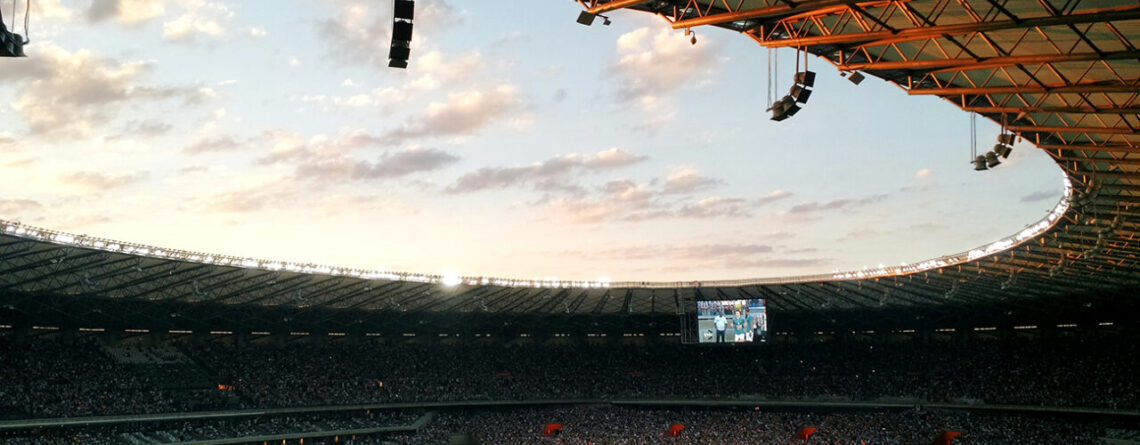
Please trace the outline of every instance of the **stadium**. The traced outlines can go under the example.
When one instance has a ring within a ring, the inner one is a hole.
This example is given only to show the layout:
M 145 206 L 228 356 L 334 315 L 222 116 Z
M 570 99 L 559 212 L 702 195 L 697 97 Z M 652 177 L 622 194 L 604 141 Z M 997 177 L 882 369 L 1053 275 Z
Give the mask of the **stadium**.
M 175 226 L 154 210 L 154 232 L 138 232 L 141 239 L 175 240 L 167 244 L 128 239 L 139 226 L 124 222 L 117 237 L 84 235 L 110 219 L 88 219 L 58 231 L 51 218 L 0 216 L 0 442 L 16 444 L 306 444 L 584 444 L 699 443 L 955 444 L 1140 443 L 1140 299 L 1140 238 L 1140 49 L 1140 4 L 1118 0 L 802 0 L 579 0 L 565 17 L 519 16 L 541 28 L 557 19 L 585 50 L 608 24 L 638 23 L 681 38 L 681 49 L 740 39 L 751 51 L 708 59 L 729 66 L 768 54 L 768 104 L 757 98 L 748 117 L 806 133 L 798 122 L 828 117 L 884 139 L 906 136 L 906 128 L 879 135 L 869 104 L 827 103 L 826 75 L 865 89 L 876 83 L 904 93 L 894 104 L 932 96 L 971 124 L 973 146 L 977 123 L 999 129 L 998 144 L 952 166 L 976 177 L 1030 167 L 1015 157 L 1033 149 L 1064 175 L 1063 192 L 1040 218 L 1019 214 L 1021 224 L 952 253 L 891 265 L 742 278 L 692 277 L 682 264 L 670 280 L 526 278 L 508 273 L 465 274 L 334 266 L 194 250 Z M 60 161 L 22 161 L 28 152 L 52 156 L 45 144 L 84 144 L 91 129 L 120 124 L 108 115 L 129 97 L 178 103 L 154 115 L 175 115 L 227 94 L 228 81 L 188 88 L 122 87 L 116 81 L 147 71 L 178 77 L 155 67 L 91 58 L 69 39 L 143 52 L 101 32 L 153 30 L 172 46 L 223 35 L 208 14 L 223 23 L 249 11 L 207 2 L 177 19 L 174 2 L 55 2 L 35 0 L 4 16 L 0 45 L 0 59 L 0 88 L 16 88 L 9 110 L 0 115 L 0 151 L 6 176 L 34 167 L 63 179 Z M 412 73 L 434 56 L 412 39 L 432 39 L 434 30 L 467 25 L 435 16 L 446 2 L 396 0 L 367 5 L 381 15 L 378 70 Z M 113 213 L 105 198 L 130 181 L 161 180 L 181 185 L 179 177 L 86 177 L 75 181 L 101 190 L 44 205 L 21 199 L 0 200 L 4 212 L 79 212 L 86 204 Z M 429 134 L 456 145 L 477 138 L 467 126 L 451 132 L 437 118 L 449 102 L 428 104 L 426 118 L 380 136 L 353 134 L 369 143 Z M 378 164 L 341 169 L 304 157 L 310 174 L 404 178 L 405 171 L 385 163 L 410 152 L 461 163 L 429 148 L 383 154 Z M 242 176 L 227 157 L 235 141 L 185 147 L 185 156 L 211 156 L 198 171 L 216 168 Z M 238 71 L 258 63 L 246 48 L 232 61 L 216 45 L 189 63 Z M 206 111 L 213 120 L 176 119 L 196 131 L 221 125 L 254 126 L 259 120 L 227 121 L 245 105 Z M 67 60 L 60 72 L 104 72 L 101 83 L 58 81 L 38 60 Z M 601 164 L 620 150 L 590 158 L 554 156 L 582 176 L 613 170 Z M 82 86 L 80 100 L 54 96 L 30 106 L 31 90 Z M 545 163 L 514 182 L 551 194 Z M 306 106 L 358 106 L 357 101 L 298 95 L 289 102 Z M 788 213 L 831 207 L 847 211 L 871 198 L 793 207 Z M 104 155 L 114 165 L 149 156 L 133 147 Z M 48 22 L 44 43 L 28 39 L 28 16 Z M 596 260 L 564 251 L 541 254 L 576 267 Z M 33 180 L 9 179 L 2 191 L 32 195 Z M 809 164 L 779 166 L 804 173 L 805 182 L 828 182 Z M 249 233 L 268 231 L 288 217 L 254 220 Z M 773 66 L 773 54 L 793 54 L 795 70 Z M 271 197 L 250 192 L 250 199 L 226 202 L 254 208 Z M 123 191 L 120 206 L 157 206 Z M 987 226 L 985 211 L 965 211 L 958 217 Z M 669 225 L 697 208 L 679 200 Z M 421 221 L 411 212 L 389 218 L 415 227 Z M 255 27 L 242 31 L 251 40 L 274 34 Z M 619 127 L 617 132 L 654 141 L 652 134 Z M 424 257 L 447 256 L 420 239 Z M 326 149 L 340 140 L 312 138 L 307 143 Z M 363 241 L 337 250 L 382 250 Z M 82 108 L 113 92 L 104 109 Z M 303 83 L 281 68 L 278 82 Z M 309 60 L 293 57 L 281 66 L 303 67 Z M 514 26 L 505 18 L 485 26 L 495 29 Z M 122 125 L 130 132 L 145 133 L 144 123 Z M 581 114 L 611 116 L 602 105 Z M 709 180 L 693 190 L 708 190 L 725 181 Z M 539 107 L 532 104 L 509 109 L 520 115 Z M 501 45 L 526 40 L 508 32 Z M 515 97 L 514 89 L 498 86 L 497 95 Z M 666 179 L 660 203 L 673 199 Z M 439 195 L 457 193 L 462 177 Z M 433 84 L 464 81 L 437 75 Z M 402 77 L 401 88 L 421 88 Z M 937 238 L 932 228 L 915 236 Z M 854 254 L 871 257 L 872 245 Z

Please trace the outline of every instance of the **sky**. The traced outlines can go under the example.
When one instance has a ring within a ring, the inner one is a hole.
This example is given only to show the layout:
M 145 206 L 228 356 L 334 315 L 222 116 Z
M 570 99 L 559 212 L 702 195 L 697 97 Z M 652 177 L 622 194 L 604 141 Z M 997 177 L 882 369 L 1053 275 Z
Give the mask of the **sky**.
M 969 114 L 936 97 L 908 97 L 902 89 L 872 76 L 856 87 L 822 59 L 810 58 L 808 68 L 818 73 L 815 92 L 799 114 L 780 123 L 768 120 L 768 84 L 781 97 L 790 86 L 796 58 L 791 49 L 771 53 L 738 33 L 705 27 L 696 30 L 697 44 L 656 16 L 629 11 L 612 12 L 610 26 L 576 24 L 581 5 L 569 0 L 425 0 L 417 2 L 411 57 L 406 71 L 386 67 L 392 17 L 391 3 L 362 1 L 36 0 L 32 12 L 27 59 L 0 59 L 0 219 L 99 237 L 212 253 L 392 271 L 491 277 L 675 281 L 791 276 L 909 263 L 973 248 L 1012 234 L 1044 217 L 1063 193 L 1062 174 L 1046 155 L 1024 142 L 996 169 L 976 173 L 969 163 L 972 136 L 983 151 L 995 143 L 999 127 L 983 118 L 971 136 Z

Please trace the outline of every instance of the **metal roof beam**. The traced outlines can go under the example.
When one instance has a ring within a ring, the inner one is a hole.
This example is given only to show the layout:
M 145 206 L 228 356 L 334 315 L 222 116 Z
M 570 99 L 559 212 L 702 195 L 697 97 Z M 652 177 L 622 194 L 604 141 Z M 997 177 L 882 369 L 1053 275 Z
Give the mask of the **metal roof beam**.
M 1109 84 L 1081 85 L 1035 86 L 1030 85 L 1020 86 L 963 87 L 923 88 L 917 88 L 913 87 L 907 90 L 908 95 L 974 95 L 997 94 L 1045 94 L 1068 93 L 1111 93 L 1115 92 L 1134 93 L 1140 92 L 1140 84 L 1136 84 L 1136 80 L 1132 80 L 1125 84 L 1117 83 Z
M 587 12 L 591 14 L 597 14 L 625 8 L 648 2 L 650 0 L 613 0 L 606 3 L 601 4 L 587 9 Z
M 1054 126 L 1010 126 L 1006 128 L 1013 132 L 1042 132 L 1065 133 L 1113 134 L 1133 135 L 1140 134 L 1140 131 L 1131 128 L 1111 127 L 1076 127 Z M 1079 160 L 1101 161 L 1101 159 L 1081 159 Z M 1116 161 L 1111 159 L 1105 159 L 1102 161 Z
M 970 106 L 961 108 L 967 112 L 986 113 L 1072 113 L 1097 114 L 1140 114 L 1140 107 L 1099 107 L 1079 106 L 1057 107 L 1036 107 L 1028 106 L 1024 107 L 1004 106 Z
M 1064 150 L 1083 151 L 1106 152 L 1140 152 L 1140 146 L 1118 145 L 1076 145 L 1054 144 L 1041 144 L 1036 147 L 1047 150 Z
M 680 29 L 708 25 L 715 25 L 724 23 L 744 20 L 761 19 L 793 15 L 811 11 L 821 8 L 844 5 L 855 5 L 860 2 L 852 0 L 818 0 L 816 1 L 805 1 L 796 3 L 790 2 L 767 7 L 708 15 L 689 19 L 675 21 L 671 25 L 673 29 Z
M 964 71 L 1027 64 L 1040 64 L 1079 61 L 1117 60 L 1128 59 L 1140 59 L 1140 51 L 1136 50 L 1096 53 L 1046 54 L 989 57 L 983 58 L 958 58 L 923 60 L 869 62 L 863 63 L 841 64 L 836 67 L 844 71 L 925 70 L 940 70 L 936 72 L 947 72 Z
M 1140 6 L 1133 6 L 1082 11 L 1067 15 L 1025 19 L 1017 21 L 1010 20 L 976 23 L 968 23 L 912 28 L 894 31 L 887 30 L 871 32 L 829 35 L 760 41 L 765 47 L 804 47 L 816 45 L 834 45 L 871 42 L 867 46 L 885 45 L 953 35 L 957 35 L 1004 30 L 1087 23 L 1101 23 L 1109 21 L 1140 19 Z

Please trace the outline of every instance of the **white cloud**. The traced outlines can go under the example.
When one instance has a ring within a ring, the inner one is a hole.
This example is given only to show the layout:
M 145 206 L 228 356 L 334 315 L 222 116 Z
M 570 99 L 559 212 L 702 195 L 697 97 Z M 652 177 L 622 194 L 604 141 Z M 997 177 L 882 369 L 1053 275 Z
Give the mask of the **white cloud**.
M 446 102 L 434 102 L 428 105 L 422 114 L 409 119 L 399 128 L 387 132 L 381 137 L 388 145 L 398 145 L 409 140 L 446 136 L 464 136 L 473 134 L 511 112 L 519 109 L 523 106 L 517 90 L 513 85 L 500 85 L 484 91 L 472 90 L 451 94 Z
M 16 98 L 10 105 L 25 121 L 31 134 L 79 137 L 88 136 L 96 127 L 111 121 L 126 103 L 133 101 L 180 99 L 186 103 L 196 104 L 209 98 L 200 87 L 174 87 L 143 85 L 139 83 L 148 78 L 153 68 L 149 62 L 133 61 L 122 62 L 85 50 L 70 52 L 52 44 L 45 44 L 37 48 L 37 56 L 28 60 L 21 69 L 0 71 L 0 84 L 10 82 L 18 85 Z
M 200 38 L 215 39 L 226 34 L 226 27 L 236 14 L 223 4 L 215 2 L 207 2 L 199 0 L 185 0 L 185 11 L 174 20 L 163 22 L 163 40 L 180 43 L 194 43 Z
M 635 155 L 624 149 L 615 147 L 590 155 L 575 154 L 559 155 L 547 160 L 523 166 L 505 167 L 485 167 L 460 177 L 446 191 L 450 193 L 467 193 L 490 189 L 499 189 L 522 184 L 531 185 L 540 190 L 579 190 L 579 187 L 570 182 L 570 174 L 578 172 L 597 172 L 627 167 L 644 161 L 648 157 Z
M 689 167 L 680 167 L 675 169 L 667 176 L 665 181 L 664 192 L 668 194 L 688 194 L 714 187 L 720 184 L 723 181 L 703 176 L 696 169 Z
M 677 91 L 692 82 L 699 76 L 711 72 L 719 63 L 716 54 L 718 46 L 714 44 L 691 45 L 688 39 L 681 32 L 669 29 L 662 29 L 654 33 L 650 27 L 643 27 L 621 35 L 617 41 L 617 60 L 609 69 L 618 76 L 618 97 L 620 101 L 635 103 L 642 107 L 650 107 L 662 100 L 659 96 Z

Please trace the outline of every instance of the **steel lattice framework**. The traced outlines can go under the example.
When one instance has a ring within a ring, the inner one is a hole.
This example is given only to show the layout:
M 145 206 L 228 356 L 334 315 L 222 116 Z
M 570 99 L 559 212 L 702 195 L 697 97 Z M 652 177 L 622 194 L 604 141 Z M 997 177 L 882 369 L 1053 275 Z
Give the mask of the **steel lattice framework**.
M 710 25 L 736 31 L 768 48 L 799 48 L 829 62 L 842 71 L 861 71 L 898 85 L 912 95 L 935 95 L 996 122 L 1047 152 L 1067 175 L 1073 187 L 1057 217 L 1029 239 L 1019 239 L 997 252 L 929 265 L 921 270 L 884 270 L 877 273 L 699 283 L 612 283 L 606 288 L 467 280 L 450 288 L 427 276 L 349 276 L 315 268 L 290 270 L 204 262 L 187 257 L 171 258 L 61 244 L 0 231 L 0 288 L 11 312 L 36 301 L 75 305 L 76 299 L 122 302 L 135 314 L 169 322 L 168 308 L 212 307 L 197 317 L 245 323 L 269 313 L 321 313 L 320 323 L 337 322 L 347 313 L 419 319 L 485 314 L 506 325 L 525 316 L 574 318 L 615 317 L 658 319 L 691 311 L 694 299 L 768 298 L 770 308 L 789 317 L 817 317 L 852 310 L 906 318 L 916 313 L 953 315 L 980 308 L 997 313 L 1054 312 L 1132 299 L 1131 290 L 1140 285 L 1140 238 L 1140 102 L 1140 2 L 1104 0 L 803 0 L 598 0 L 578 2 L 591 14 L 627 8 L 657 14 L 678 30 Z M 97 319 L 99 304 L 76 308 Z

